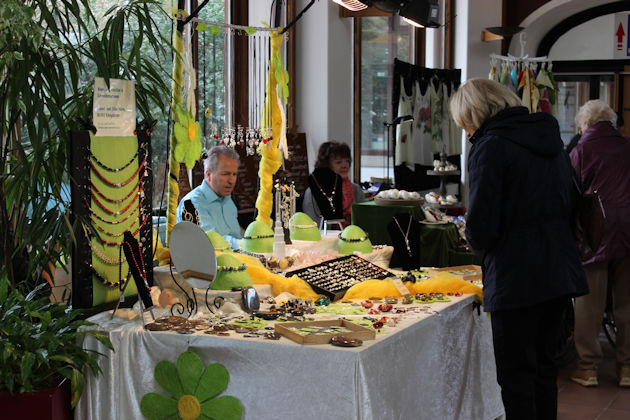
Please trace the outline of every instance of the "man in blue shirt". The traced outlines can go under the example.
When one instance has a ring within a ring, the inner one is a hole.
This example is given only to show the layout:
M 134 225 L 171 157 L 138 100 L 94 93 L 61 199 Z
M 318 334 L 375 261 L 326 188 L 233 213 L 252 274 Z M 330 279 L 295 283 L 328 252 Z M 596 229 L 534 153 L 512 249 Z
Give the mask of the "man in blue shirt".
M 204 231 L 212 230 L 220 234 L 231 244 L 232 248 L 238 248 L 238 242 L 242 237 L 241 229 L 237 219 L 237 209 L 232 199 L 231 194 L 236 183 L 239 160 L 239 156 L 237 152 L 227 146 L 216 146 L 210 149 L 208 156 L 204 161 L 204 181 L 197 187 L 184 196 L 178 205 L 176 213 L 178 222 L 183 220 L 184 202 L 189 199 L 198 211 L 200 226 Z

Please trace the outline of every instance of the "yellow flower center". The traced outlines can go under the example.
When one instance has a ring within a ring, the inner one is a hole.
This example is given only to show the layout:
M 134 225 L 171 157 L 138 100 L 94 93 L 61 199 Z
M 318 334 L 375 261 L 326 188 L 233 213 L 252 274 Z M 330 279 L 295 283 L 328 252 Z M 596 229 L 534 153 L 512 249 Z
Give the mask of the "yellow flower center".
M 178 410 L 180 417 L 184 420 L 194 420 L 198 419 L 201 413 L 201 409 L 200 404 L 197 398 L 192 395 L 183 395 L 178 401 Z
M 189 141 L 193 141 L 195 138 L 196 130 L 194 122 L 189 122 L 188 127 L 188 135 Z

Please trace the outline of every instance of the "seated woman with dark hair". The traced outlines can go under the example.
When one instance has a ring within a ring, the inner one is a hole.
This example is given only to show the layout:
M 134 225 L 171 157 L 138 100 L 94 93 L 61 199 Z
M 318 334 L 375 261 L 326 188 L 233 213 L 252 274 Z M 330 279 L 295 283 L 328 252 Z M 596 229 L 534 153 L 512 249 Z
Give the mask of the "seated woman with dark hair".
M 303 203 L 303 211 L 307 214 L 318 224 L 322 217 L 327 220 L 343 219 L 343 227 L 351 224 L 352 202 L 360 202 L 365 200 L 364 194 L 360 186 L 351 182 L 348 176 L 351 162 L 351 154 L 348 145 L 338 142 L 326 142 L 320 145 L 314 171 L 309 176 L 309 188 L 305 191 Z

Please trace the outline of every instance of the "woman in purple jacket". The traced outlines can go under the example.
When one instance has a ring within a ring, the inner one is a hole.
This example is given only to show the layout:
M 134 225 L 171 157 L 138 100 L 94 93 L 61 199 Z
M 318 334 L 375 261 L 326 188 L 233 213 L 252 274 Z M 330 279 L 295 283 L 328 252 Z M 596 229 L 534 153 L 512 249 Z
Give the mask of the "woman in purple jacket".
M 582 137 L 570 154 L 571 160 L 586 192 L 599 191 L 606 215 L 606 229 L 600 248 L 592 258 L 584 262 L 590 294 L 577 298 L 575 309 L 575 329 L 574 336 L 579 358 L 577 369 L 571 376 L 572 380 L 584 386 L 598 386 L 597 369 L 602 360 L 602 351 L 598 340 L 607 298 L 607 284 L 610 279 L 613 302 L 613 313 L 616 326 L 616 357 L 619 386 L 630 387 L 630 173 L 627 166 L 630 161 L 630 139 L 624 136 L 615 128 L 616 114 L 607 104 L 600 100 L 592 100 L 585 103 L 578 111 L 575 120 Z

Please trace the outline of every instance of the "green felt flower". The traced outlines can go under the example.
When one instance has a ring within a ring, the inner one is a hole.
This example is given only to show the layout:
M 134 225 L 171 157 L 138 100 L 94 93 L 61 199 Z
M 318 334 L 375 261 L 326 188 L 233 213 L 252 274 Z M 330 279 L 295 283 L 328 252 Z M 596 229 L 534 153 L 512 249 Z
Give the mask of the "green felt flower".
M 185 112 L 181 105 L 177 104 L 175 111 L 175 122 L 174 131 L 176 140 L 176 144 L 174 148 L 174 156 L 177 162 L 185 162 L 187 168 L 192 169 L 195 163 L 200 157 L 202 149 L 201 140 L 201 130 L 199 122 L 195 120 L 194 116 L 189 112 Z
M 286 104 L 289 94 L 288 81 L 289 83 L 289 75 L 288 71 L 284 69 L 281 53 L 279 52 L 274 59 L 275 69 L 275 76 L 278 88 L 278 90 L 282 95 Z
M 217 363 L 209 365 L 203 370 L 203 364 L 198 355 L 191 351 L 186 351 L 180 355 L 177 361 L 177 366 L 168 361 L 160 361 L 155 368 L 155 378 L 162 388 L 172 395 L 171 397 L 155 393 L 149 393 L 143 396 L 140 406 L 142 414 L 149 420 L 168 419 L 194 420 L 199 419 L 218 419 L 233 420 L 240 419 L 242 415 L 242 406 L 239 400 L 232 396 L 215 397 L 226 389 L 229 381 L 229 373 L 223 365 Z

